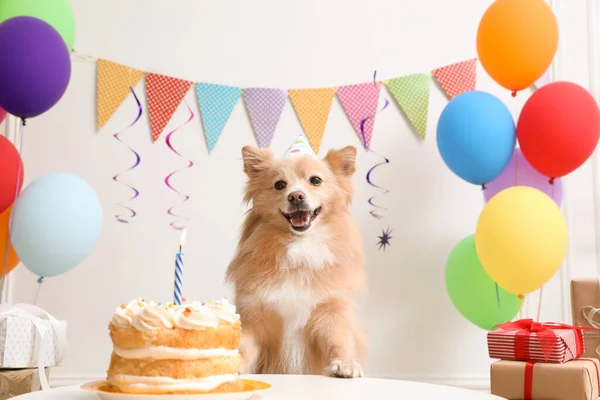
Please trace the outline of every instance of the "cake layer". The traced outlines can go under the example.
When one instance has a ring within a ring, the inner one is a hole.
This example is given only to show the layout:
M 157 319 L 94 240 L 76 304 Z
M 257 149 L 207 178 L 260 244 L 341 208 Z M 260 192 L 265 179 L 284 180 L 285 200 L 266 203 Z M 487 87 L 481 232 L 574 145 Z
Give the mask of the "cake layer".
M 144 359 L 128 359 L 120 357 L 113 352 L 108 372 L 107 374 L 109 379 L 117 375 L 124 375 L 154 377 L 167 377 L 175 379 L 194 379 L 204 377 L 239 373 L 241 366 L 241 356 L 238 354 L 234 356 L 218 357 L 208 358 L 193 360 L 157 360 L 148 358 Z
M 151 347 L 131 349 L 114 348 L 115 354 L 126 359 L 140 359 L 149 358 L 157 360 L 165 360 L 169 359 L 178 360 L 192 360 L 209 358 L 238 356 L 240 350 L 234 349 L 217 348 L 213 349 L 179 348 L 163 346 L 151 346 Z
M 195 379 L 176 379 L 165 377 L 152 377 L 125 375 L 117 375 L 109 378 L 109 383 L 119 388 L 120 391 L 130 393 L 156 394 L 163 393 L 203 393 L 238 392 L 243 390 L 243 381 L 235 374 L 227 374 L 229 375 L 212 376 Z

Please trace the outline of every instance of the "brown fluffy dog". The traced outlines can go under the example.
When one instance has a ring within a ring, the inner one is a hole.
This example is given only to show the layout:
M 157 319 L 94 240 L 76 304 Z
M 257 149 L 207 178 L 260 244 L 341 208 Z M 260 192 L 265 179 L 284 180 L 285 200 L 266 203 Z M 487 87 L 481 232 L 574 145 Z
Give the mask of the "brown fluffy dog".
M 243 326 L 241 352 L 245 362 L 241 372 L 271 374 L 323 374 L 348 378 L 361 376 L 365 347 L 363 330 L 356 325 L 354 317 L 355 293 L 365 287 L 362 247 L 359 233 L 348 209 L 353 193 L 352 176 L 355 170 L 356 149 L 350 146 L 339 150 L 330 150 L 323 160 L 302 156 L 274 160 L 271 150 L 261 150 L 247 146 L 242 149 L 244 170 L 248 177 L 244 200 L 252 205 L 244 223 L 236 255 L 227 269 L 226 279 L 234 285 L 236 302 Z

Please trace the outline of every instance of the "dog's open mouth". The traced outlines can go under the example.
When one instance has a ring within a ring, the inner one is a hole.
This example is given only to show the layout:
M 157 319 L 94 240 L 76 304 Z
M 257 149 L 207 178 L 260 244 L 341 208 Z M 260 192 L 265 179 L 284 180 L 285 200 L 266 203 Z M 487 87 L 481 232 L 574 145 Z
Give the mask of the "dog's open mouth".
M 303 232 L 309 229 L 312 223 L 320 213 L 321 208 L 320 206 L 313 211 L 307 210 L 299 210 L 288 213 L 281 211 L 281 214 L 290 222 L 292 229 L 298 232 Z

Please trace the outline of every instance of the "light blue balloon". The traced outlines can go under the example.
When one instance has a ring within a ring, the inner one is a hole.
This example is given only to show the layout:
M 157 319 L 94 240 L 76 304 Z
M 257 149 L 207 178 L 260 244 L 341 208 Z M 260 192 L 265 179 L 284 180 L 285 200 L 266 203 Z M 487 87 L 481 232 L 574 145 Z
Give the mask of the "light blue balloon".
M 64 273 L 81 263 L 92 251 L 100 234 L 102 226 L 102 207 L 95 191 L 86 181 L 74 175 L 66 173 L 52 173 L 39 178 L 25 188 L 16 201 L 12 212 L 13 224 L 11 232 L 11 240 L 16 253 L 25 266 L 32 272 L 41 277 L 51 277 Z
M 444 109 L 439 119 L 437 127 L 437 146 L 443 160 L 451 171 L 464 180 L 473 184 L 482 185 L 491 181 L 499 175 L 508 164 L 512 156 L 516 142 L 516 129 L 511 113 L 501 100 L 491 94 L 479 91 L 471 91 L 462 93 L 450 101 Z

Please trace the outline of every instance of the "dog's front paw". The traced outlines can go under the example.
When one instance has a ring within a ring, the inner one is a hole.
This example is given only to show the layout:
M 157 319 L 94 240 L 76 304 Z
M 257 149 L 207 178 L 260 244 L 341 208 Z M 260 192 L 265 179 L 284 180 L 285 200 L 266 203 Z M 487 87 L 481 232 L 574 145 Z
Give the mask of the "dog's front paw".
M 359 363 L 353 360 L 333 360 L 329 366 L 325 369 L 325 374 L 329 376 L 343 378 L 357 378 L 363 376 L 363 372 L 362 368 Z

